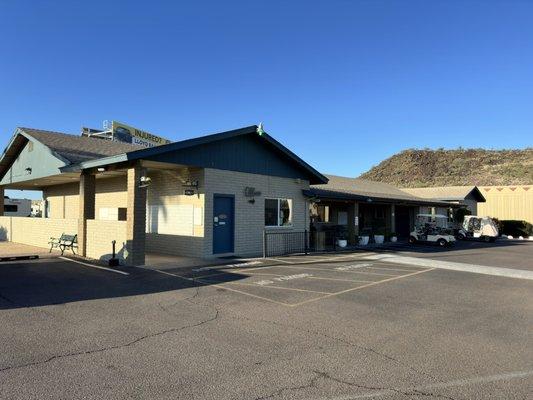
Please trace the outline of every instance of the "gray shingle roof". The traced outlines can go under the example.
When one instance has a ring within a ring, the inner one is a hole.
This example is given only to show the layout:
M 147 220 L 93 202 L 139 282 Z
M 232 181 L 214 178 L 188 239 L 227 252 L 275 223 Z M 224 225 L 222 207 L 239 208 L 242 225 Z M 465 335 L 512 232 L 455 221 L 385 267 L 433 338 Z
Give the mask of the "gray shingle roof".
M 412 195 L 424 198 L 431 199 L 455 201 L 460 201 L 466 199 L 474 191 L 473 195 L 480 201 L 484 201 L 484 198 L 476 186 L 447 186 L 445 187 L 437 187 L 415 188 L 404 188 L 403 191 Z
M 328 198 L 343 198 L 347 199 L 354 198 L 367 198 L 387 200 L 405 201 L 415 203 L 436 203 L 433 201 L 412 195 L 396 187 L 389 184 L 357 178 L 353 178 L 330 175 L 325 175 L 329 180 L 328 184 L 312 185 L 310 192 L 319 197 Z
M 111 156 L 141 149 L 142 147 L 136 145 L 83 136 L 43 130 L 21 127 L 19 129 L 51 149 L 55 153 L 60 157 L 73 164 L 102 157 Z

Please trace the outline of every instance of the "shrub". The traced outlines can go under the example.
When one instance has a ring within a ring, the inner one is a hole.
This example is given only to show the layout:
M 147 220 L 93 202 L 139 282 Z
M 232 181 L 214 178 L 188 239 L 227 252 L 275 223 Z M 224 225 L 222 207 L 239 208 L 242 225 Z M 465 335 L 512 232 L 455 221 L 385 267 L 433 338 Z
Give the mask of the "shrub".
M 455 208 L 453 218 L 455 222 L 462 224 L 466 215 L 471 215 L 471 211 L 466 208 L 463 207 L 456 209 Z
M 519 220 L 501 220 L 493 219 L 497 223 L 500 234 L 510 235 L 514 237 L 522 236 L 527 237 L 533 235 L 533 225 L 527 221 Z

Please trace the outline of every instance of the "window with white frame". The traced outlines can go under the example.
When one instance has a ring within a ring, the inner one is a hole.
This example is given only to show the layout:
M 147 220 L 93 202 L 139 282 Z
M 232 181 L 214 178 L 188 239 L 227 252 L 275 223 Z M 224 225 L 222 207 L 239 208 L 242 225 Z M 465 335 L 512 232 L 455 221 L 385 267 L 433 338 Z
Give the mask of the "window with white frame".
M 269 227 L 284 226 L 292 226 L 292 199 L 278 198 L 266 198 L 265 201 L 265 226 Z

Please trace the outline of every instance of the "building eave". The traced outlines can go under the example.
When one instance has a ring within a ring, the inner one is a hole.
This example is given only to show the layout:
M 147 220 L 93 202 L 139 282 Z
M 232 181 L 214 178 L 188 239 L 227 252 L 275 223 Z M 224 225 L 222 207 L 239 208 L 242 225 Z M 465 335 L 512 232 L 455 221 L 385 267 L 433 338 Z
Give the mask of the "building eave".
M 347 201 L 351 200 L 366 203 L 385 203 L 396 204 L 419 205 L 443 207 L 460 207 L 465 205 L 462 203 L 453 203 L 431 200 L 420 198 L 406 198 L 384 197 L 377 194 L 363 194 L 329 191 L 327 193 L 314 189 L 307 190 L 303 190 L 303 193 L 306 197 L 325 200 L 336 200 Z
M 294 162 L 309 175 L 309 180 L 311 184 L 324 184 L 328 182 L 328 178 L 319 172 L 279 142 L 265 132 L 258 134 L 258 126 L 254 125 L 247 127 L 225 132 L 200 137 L 150 148 L 141 149 L 134 151 L 113 156 L 100 158 L 83 162 L 78 164 L 66 166 L 60 170 L 63 172 L 78 172 L 82 170 L 108 166 L 114 164 L 150 158 L 162 154 L 185 149 L 192 147 L 227 139 L 242 135 L 254 134 L 259 136 L 285 156 Z

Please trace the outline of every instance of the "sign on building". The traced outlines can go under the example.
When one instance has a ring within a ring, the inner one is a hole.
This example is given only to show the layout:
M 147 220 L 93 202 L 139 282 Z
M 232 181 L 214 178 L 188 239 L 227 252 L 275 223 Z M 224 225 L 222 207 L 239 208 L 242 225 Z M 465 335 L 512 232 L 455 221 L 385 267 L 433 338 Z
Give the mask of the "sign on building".
M 116 141 L 124 142 L 147 147 L 153 147 L 170 143 L 171 141 L 145 131 L 133 127 L 116 121 L 112 121 L 111 125 L 112 139 Z

